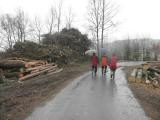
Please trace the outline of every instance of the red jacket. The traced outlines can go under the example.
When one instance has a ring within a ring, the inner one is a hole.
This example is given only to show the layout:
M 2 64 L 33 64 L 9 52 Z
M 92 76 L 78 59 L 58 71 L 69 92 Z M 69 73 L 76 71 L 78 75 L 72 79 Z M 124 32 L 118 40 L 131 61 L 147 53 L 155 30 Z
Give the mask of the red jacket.
M 110 67 L 113 71 L 114 70 L 117 68 L 117 60 L 116 56 L 112 56 L 110 63 Z
M 97 66 L 98 64 L 98 57 L 96 56 L 92 56 L 92 65 L 93 65 Z
M 107 57 L 103 56 L 102 58 L 101 65 L 103 66 L 107 66 Z

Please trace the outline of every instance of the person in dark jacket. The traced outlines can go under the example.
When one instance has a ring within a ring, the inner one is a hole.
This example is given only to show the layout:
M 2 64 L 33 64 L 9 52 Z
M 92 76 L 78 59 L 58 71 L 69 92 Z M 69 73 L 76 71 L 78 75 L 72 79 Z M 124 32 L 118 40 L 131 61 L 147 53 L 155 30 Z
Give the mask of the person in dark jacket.
M 92 60 L 91 59 L 92 65 L 92 74 L 94 72 L 96 76 L 97 71 L 97 67 L 99 62 L 98 60 L 98 56 L 97 58 L 96 53 L 93 53 Z

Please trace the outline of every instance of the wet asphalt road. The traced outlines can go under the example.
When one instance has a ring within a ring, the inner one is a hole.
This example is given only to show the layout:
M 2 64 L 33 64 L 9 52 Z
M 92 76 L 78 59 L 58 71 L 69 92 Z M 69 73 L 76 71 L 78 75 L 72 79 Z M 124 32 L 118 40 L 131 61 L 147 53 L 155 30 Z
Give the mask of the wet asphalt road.
M 120 67 L 116 72 L 115 80 L 110 80 L 109 76 L 110 72 L 109 69 L 106 76 L 102 76 L 99 68 L 97 76 L 92 76 L 91 72 L 89 72 L 85 74 L 78 78 L 61 91 L 54 99 L 46 103 L 46 104 L 35 109 L 33 112 L 26 120 L 149 120 L 146 116 L 143 110 L 140 105 L 134 97 L 131 91 L 128 87 L 124 72 L 123 72 Z M 134 65 L 133 63 L 131 64 L 127 63 L 121 63 L 121 66 L 127 65 Z

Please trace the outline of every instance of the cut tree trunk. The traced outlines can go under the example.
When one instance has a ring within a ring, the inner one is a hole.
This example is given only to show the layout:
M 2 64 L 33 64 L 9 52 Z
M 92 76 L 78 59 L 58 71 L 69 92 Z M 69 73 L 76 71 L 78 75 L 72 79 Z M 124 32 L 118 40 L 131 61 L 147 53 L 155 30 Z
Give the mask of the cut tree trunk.
M 52 64 L 50 64 L 39 66 L 31 68 L 27 68 L 26 71 L 31 71 L 38 70 L 42 69 L 42 70 L 48 67 L 53 66 L 57 67 L 57 64 L 56 66 L 53 62 Z
M 25 66 L 26 62 L 19 60 L 2 60 L 4 61 L 0 61 L 0 68 L 5 69 L 18 68 L 26 67 Z

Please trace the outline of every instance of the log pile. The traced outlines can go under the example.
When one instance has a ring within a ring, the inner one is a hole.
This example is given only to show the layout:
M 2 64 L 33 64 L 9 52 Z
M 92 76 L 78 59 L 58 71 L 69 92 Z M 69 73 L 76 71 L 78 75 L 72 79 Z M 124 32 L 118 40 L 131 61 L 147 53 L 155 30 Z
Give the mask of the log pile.
M 14 78 L 12 77 L 18 78 L 19 82 L 20 81 L 26 80 L 39 75 L 42 74 L 49 74 L 49 75 L 59 72 L 63 71 L 61 70 L 63 69 L 58 69 L 58 66 L 57 65 L 53 63 L 49 63 L 45 61 L 37 60 L 30 60 L 22 58 L 10 58 L 6 60 L 1 60 L 0 63 L 1 75 L 5 76 L 5 78 Z
M 151 85 L 156 88 L 159 88 L 160 86 L 160 62 L 148 62 L 146 63 L 141 65 L 141 66 L 134 69 L 133 70 L 129 78 L 129 81 L 141 83 L 145 83 Z
M 0 62 L 0 68 L 3 69 L 7 69 L 18 68 L 25 67 L 25 62 L 21 60 L 3 60 L 1 61 Z

